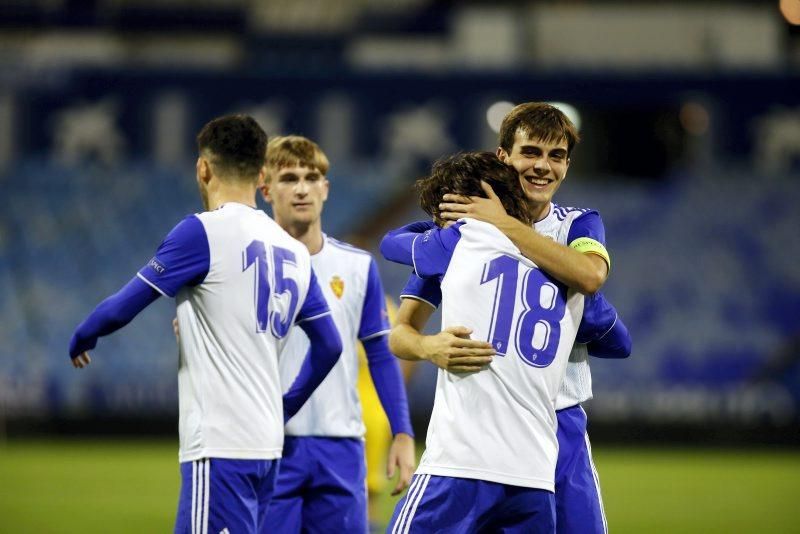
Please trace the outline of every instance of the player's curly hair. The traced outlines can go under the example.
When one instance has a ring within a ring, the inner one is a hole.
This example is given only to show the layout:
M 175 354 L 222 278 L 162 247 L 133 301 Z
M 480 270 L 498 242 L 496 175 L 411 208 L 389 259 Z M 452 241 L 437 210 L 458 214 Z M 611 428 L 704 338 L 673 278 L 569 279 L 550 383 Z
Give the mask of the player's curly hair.
M 420 197 L 420 205 L 425 212 L 432 216 L 435 222 L 440 225 L 444 222 L 440 216 L 439 204 L 442 200 L 443 195 L 449 193 L 470 196 L 487 197 L 480 184 L 481 180 L 486 181 L 498 196 L 508 214 L 527 224 L 533 224 L 528 202 L 521 188 L 516 170 L 499 160 L 495 154 L 490 152 L 464 152 L 442 158 L 434 163 L 430 175 L 417 181 L 414 186 Z
M 570 156 L 575 145 L 581 140 L 576 127 L 562 111 L 550 104 L 539 102 L 530 102 L 517 105 L 506 115 L 501 124 L 500 133 L 500 147 L 510 154 L 512 150 L 517 132 L 521 132 L 529 139 L 540 139 L 546 142 L 551 143 L 567 140 L 567 156 Z
M 221 175 L 247 180 L 257 180 L 260 172 L 264 165 L 267 142 L 267 135 L 257 122 L 252 117 L 242 114 L 236 114 L 216 118 L 207 123 L 201 130 L 197 136 L 197 144 L 200 154 L 208 156 L 212 164 Z

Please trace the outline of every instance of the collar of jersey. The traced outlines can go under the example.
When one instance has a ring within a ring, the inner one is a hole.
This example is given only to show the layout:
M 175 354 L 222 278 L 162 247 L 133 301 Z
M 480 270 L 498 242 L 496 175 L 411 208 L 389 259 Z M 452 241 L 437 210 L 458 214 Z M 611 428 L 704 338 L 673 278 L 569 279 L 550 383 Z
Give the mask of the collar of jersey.
M 555 204 L 551 201 L 549 205 L 549 209 L 548 213 L 545 217 L 538 221 L 535 221 L 533 225 L 535 229 L 537 225 L 545 223 L 548 219 L 554 215 Z
M 241 202 L 229 201 L 231 202 L 226 202 L 219 206 L 215 211 L 223 208 L 227 206 L 236 206 L 243 207 L 249 209 L 256 210 L 259 208 L 240 203 Z

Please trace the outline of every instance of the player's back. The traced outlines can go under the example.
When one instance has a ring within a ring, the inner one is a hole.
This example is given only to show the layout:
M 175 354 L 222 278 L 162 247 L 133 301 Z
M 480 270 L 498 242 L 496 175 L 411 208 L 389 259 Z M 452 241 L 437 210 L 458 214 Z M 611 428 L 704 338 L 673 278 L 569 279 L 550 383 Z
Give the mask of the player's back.
M 196 215 L 205 230 L 208 248 L 208 272 L 200 284 L 182 288 L 176 296 L 180 336 L 180 360 L 179 371 L 181 462 L 205 457 L 248 459 L 280 458 L 283 441 L 282 391 L 278 369 L 278 354 L 308 292 L 311 274 L 310 260 L 306 247 L 292 238 L 262 211 L 238 203 L 228 203 L 216 210 Z
M 480 479 L 513 485 L 553 490 L 553 476 L 557 455 L 556 424 L 554 404 L 583 311 L 583 296 L 566 288 L 545 274 L 529 260 L 498 230 L 489 224 L 469 219 L 459 227 L 460 235 L 442 281 L 442 328 L 461 324 L 473 329 L 472 339 L 490 339 L 498 353 L 488 370 L 467 374 L 456 374 L 440 370 L 426 448 L 419 472 L 438 475 Z M 422 258 L 418 254 L 415 263 L 420 274 Z

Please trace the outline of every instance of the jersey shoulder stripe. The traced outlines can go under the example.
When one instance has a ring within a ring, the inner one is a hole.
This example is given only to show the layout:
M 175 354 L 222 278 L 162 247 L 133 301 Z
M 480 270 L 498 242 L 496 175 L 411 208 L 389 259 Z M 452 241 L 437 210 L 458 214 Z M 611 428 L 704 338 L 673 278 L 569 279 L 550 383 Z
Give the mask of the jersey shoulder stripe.
M 585 208 L 569 207 L 565 207 L 559 206 L 554 204 L 554 213 L 558 219 L 562 221 L 566 219 L 570 213 L 577 212 L 586 213 L 593 210 Z
M 362 249 L 356 247 L 350 244 L 336 239 L 329 236 L 327 236 L 327 240 L 329 243 L 337 248 L 350 252 L 356 253 L 372 257 L 370 253 Z

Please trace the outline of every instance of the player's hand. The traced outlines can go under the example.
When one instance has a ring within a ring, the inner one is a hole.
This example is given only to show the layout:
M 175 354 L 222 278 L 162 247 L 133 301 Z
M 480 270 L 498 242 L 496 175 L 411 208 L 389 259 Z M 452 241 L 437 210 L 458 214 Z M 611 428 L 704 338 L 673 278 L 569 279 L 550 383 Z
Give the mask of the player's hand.
M 489 198 L 448 194 L 443 195 L 443 202 L 439 204 L 440 214 L 441 219 L 454 221 L 464 217 L 469 217 L 498 226 L 508 215 L 499 198 L 488 183 L 481 181 L 481 186 Z
M 176 338 L 176 341 L 179 341 L 180 337 L 179 332 L 179 325 L 177 317 L 174 317 L 172 321 L 172 325 L 174 334 Z
M 72 363 L 73 367 L 81 369 L 87 366 L 91 363 L 91 359 L 88 351 L 85 351 L 80 354 L 74 358 L 72 358 Z
M 393 440 L 389 452 L 387 466 L 387 476 L 392 479 L 395 475 L 396 470 L 399 471 L 397 482 L 391 494 L 393 496 L 397 495 L 409 486 L 415 467 L 415 444 L 413 436 L 403 433 L 398 433 Z
M 476 372 L 484 369 L 491 363 L 496 352 L 490 343 L 470 339 L 471 329 L 461 326 L 454 326 L 448 328 L 436 335 L 424 336 L 421 341 L 424 357 L 442 369 L 452 372 Z

